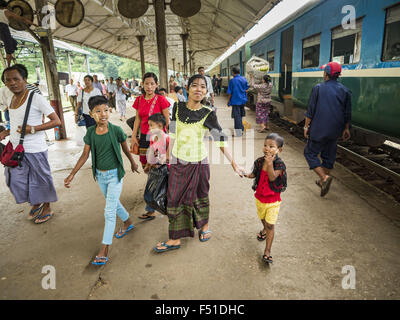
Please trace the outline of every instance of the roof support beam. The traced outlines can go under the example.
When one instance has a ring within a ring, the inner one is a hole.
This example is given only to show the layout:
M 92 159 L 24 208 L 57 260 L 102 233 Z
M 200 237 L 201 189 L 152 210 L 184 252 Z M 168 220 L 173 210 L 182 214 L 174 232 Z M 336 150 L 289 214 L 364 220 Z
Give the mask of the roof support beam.
M 82 45 L 85 45 L 85 43 L 93 34 L 102 29 L 102 24 L 109 18 L 107 17 L 105 18 L 98 23 L 98 26 L 94 25 L 91 26 L 97 27 L 93 31 L 88 33 L 88 34 L 84 39 L 83 41 L 82 39 Z

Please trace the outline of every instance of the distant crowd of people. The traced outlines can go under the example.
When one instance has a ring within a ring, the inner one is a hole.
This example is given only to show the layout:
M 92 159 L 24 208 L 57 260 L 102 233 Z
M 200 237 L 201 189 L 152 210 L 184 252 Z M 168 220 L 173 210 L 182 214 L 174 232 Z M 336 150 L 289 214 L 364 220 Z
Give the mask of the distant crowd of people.
M 132 95 L 136 96 L 140 95 L 142 89 L 135 77 L 130 80 L 128 79 L 122 80 L 119 76 L 114 83 L 114 77 L 104 80 L 98 80 L 97 75 L 86 75 L 84 78 L 84 86 L 82 87 L 79 81 L 75 84 L 73 79 L 70 79 L 70 83 L 65 87 L 65 93 L 70 102 L 75 114 L 75 121 L 78 122 L 79 113 L 82 112 L 87 127 L 95 124 L 89 115 L 88 99 L 93 96 L 102 95 L 109 100 L 110 112 L 115 108 L 120 114 L 120 120 L 122 121 L 126 119 L 126 102 Z

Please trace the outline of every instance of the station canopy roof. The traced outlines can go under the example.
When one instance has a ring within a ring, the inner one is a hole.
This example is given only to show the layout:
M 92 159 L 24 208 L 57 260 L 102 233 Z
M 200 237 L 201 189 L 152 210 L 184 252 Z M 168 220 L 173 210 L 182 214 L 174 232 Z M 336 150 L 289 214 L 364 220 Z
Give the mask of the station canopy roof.
M 54 40 L 54 47 L 58 49 L 84 55 L 90 55 L 91 53 L 78 47 L 72 45 L 68 43 L 58 40 Z M 11 30 L 12 37 L 17 40 L 19 40 L 25 42 L 29 42 L 38 45 L 37 40 L 33 38 L 31 34 L 25 31 L 21 31 Z
M 172 58 L 175 58 L 175 66 L 183 62 L 183 45 L 180 34 L 188 33 L 187 50 L 195 52 L 194 59 L 196 68 L 201 65 L 205 67 L 211 65 L 214 60 L 223 53 L 250 29 L 281 0 L 201 0 L 201 10 L 194 16 L 187 18 L 179 17 L 172 12 L 168 1 L 166 7 L 166 27 L 168 51 L 168 68 L 172 70 Z M 137 35 L 146 35 L 144 43 L 145 59 L 147 63 L 158 64 L 154 7 L 150 4 L 146 13 L 137 19 L 128 19 L 119 14 L 117 0 L 81 0 L 85 10 L 85 15 L 81 24 L 73 28 L 67 28 L 56 22 L 56 28 L 53 32 L 53 38 L 96 49 L 107 53 L 140 61 L 140 55 Z M 28 0 L 34 10 L 35 10 L 35 0 Z M 52 0 L 48 2 L 54 5 L 58 1 Z

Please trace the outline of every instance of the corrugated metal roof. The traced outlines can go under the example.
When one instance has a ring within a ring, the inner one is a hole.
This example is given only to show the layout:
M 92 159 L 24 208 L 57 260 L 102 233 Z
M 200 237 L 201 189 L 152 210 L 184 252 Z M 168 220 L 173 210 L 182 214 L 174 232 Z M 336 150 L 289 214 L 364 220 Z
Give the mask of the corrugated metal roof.
M 187 44 L 187 50 L 198 51 L 195 55 L 195 65 L 208 66 L 242 36 L 281 0 L 201 0 L 201 11 L 190 18 L 182 18 L 175 15 L 167 4 L 166 9 L 167 41 L 168 45 L 168 68 L 172 70 L 172 58 L 176 59 L 176 66 L 183 63 L 183 46 L 180 34 L 189 33 L 189 38 Z M 127 19 L 119 14 L 116 0 L 82 0 L 86 14 L 81 24 L 74 28 L 66 28 L 57 23 L 52 36 L 57 39 L 92 48 L 108 53 L 123 57 L 140 60 L 139 46 L 135 35 L 147 35 L 144 42 L 146 63 L 158 64 L 157 54 L 154 7 L 150 5 L 145 15 L 137 19 Z M 29 0 L 30 5 L 34 8 L 34 0 Z M 51 0 L 50 3 L 55 4 L 57 0 Z
M 79 53 L 84 55 L 88 55 L 92 54 L 90 52 L 77 47 L 68 43 L 58 40 L 54 40 L 54 46 L 59 49 L 67 51 Z M 11 33 L 14 39 L 24 41 L 35 43 L 39 43 L 34 39 L 30 33 L 23 31 L 17 31 L 13 29 L 11 29 Z

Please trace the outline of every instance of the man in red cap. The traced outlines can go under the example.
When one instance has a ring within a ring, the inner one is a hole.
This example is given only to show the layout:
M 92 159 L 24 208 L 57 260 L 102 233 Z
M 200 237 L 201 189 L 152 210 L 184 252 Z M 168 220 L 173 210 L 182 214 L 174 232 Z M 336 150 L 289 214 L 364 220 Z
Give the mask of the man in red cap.
M 325 196 L 328 192 L 333 178 L 329 174 L 333 166 L 336 159 L 337 141 L 340 137 L 345 141 L 350 138 L 351 104 L 351 91 L 343 85 L 337 81 L 342 69 L 340 64 L 335 62 L 331 62 L 321 67 L 324 71 L 324 82 L 318 84 L 313 88 L 310 96 L 305 120 L 304 135 L 308 140 L 304 151 L 304 155 L 308 163 L 310 169 L 315 171 L 320 179 L 315 182 L 321 189 L 321 197 Z M 319 158 L 319 154 L 322 160 L 322 164 Z

